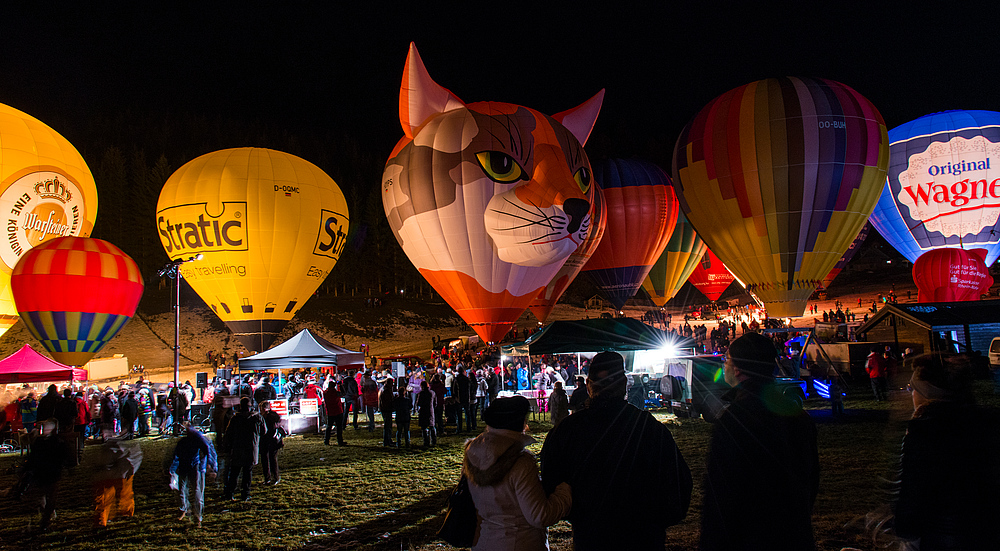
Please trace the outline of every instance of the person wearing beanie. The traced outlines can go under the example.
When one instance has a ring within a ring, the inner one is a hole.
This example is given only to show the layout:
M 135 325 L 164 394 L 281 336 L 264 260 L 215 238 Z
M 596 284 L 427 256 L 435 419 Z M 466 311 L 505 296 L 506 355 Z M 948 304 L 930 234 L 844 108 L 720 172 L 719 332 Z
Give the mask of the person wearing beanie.
M 251 474 L 253 466 L 258 463 L 260 439 L 265 432 L 265 422 L 259 414 L 251 411 L 250 398 L 244 395 L 240 401 L 237 412 L 230 420 L 226 429 L 223 442 L 229 456 L 227 476 L 223 494 L 223 500 L 233 499 L 238 477 L 240 479 L 241 496 L 244 501 L 250 501 Z
M 548 433 L 541 452 L 542 481 L 547 493 L 553 493 L 561 483 L 568 483 L 572 489 L 572 507 L 568 517 L 573 529 L 573 549 L 578 550 L 628 549 L 632 550 L 665 549 L 666 528 L 679 522 L 686 516 L 692 491 L 691 474 L 668 429 L 649 413 L 626 402 L 626 376 L 623 357 L 615 352 L 600 352 L 591 360 L 587 382 L 589 397 L 587 407 L 568 416 Z
M 780 549 L 785 550 L 813 550 L 815 545 L 811 521 L 812 508 L 818 491 L 819 471 L 816 428 L 812 420 L 795 399 L 786 397 L 774 383 L 774 374 L 778 353 L 771 339 L 752 331 L 735 340 L 729 348 L 724 368 L 725 381 L 734 387 L 721 397 L 727 404 L 718 416 L 710 439 L 703 496 L 700 550 Z
M 536 440 L 523 433 L 530 410 L 529 400 L 522 396 L 495 399 L 483 412 L 483 419 L 487 426 L 484 432 L 474 439 L 466 441 L 463 473 L 468 479 L 471 496 L 481 520 L 473 550 L 478 551 L 519 551 L 548 550 L 547 528 L 569 513 L 571 502 L 570 486 L 561 482 L 547 497 L 540 481 L 535 456 L 523 448 Z
M 907 540 L 918 540 L 920 551 L 972 549 L 1000 549 L 1000 534 L 993 525 L 995 512 L 1000 506 L 1000 479 L 997 475 L 1000 462 L 1000 422 L 996 413 L 975 407 L 973 396 L 973 370 L 966 356 L 927 354 L 912 359 L 913 374 L 909 384 L 914 411 L 903 440 L 896 500 L 894 506 L 896 535 Z

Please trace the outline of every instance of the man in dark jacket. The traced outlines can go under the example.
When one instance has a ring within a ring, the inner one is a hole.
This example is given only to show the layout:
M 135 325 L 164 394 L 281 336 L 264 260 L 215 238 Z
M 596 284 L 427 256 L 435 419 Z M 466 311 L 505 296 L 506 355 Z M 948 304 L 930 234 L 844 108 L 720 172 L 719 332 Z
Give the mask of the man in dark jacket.
M 360 406 L 360 393 L 357 381 L 352 374 L 348 372 L 341 383 L 341 393 L 344 399 L 343 425 L 346 427 L 349 413 L 353 410 L 353 427 L 357 430 L 358 422 L 358 410 Z
M 572 489 L 573 503 L 569 518 L 572 525 L 575 550 L 627 549 L 632 550 L 663 549 L 665 545 L 665 529 L 685 518 L 690 501 L 692 486 L 691 474 L 668 429 L 650 414 L 625 402 L 626 380 L 623 356 L 614 352 L 602 352 L 595 356 L 590 367 L 588 382 L 590 402 L 588 407 L 571 415 L 548 433 L 541 452 L 541 473 L 543 485 L 550 495 L 561 482 L 568 482 Z
M 61 399 L 55 384 L 51 384 L 47 389 L 46 394 L 39 399 L 37 406 L 37 421 L 43 421 L 55 417 L 56 406 Z
M 470 380 L 466 373 L 465 367 L 459 364 L 458 371 L 458 375 L 454 377 L 452 384 L 452 396 L 456 397 L 458 402 L 456 410 L 456 434 L 461 434 L 462 430 L 462 419 L 464 413 L 466 420 L 466 429 L 472 431 L 472 423 L 469 418 L 471 411 Z
M 728 404 L 717 417 L 709 445 L 701 522 L 700 550 L 813 550 L 815 545 L 811 523 L 812 508 L 818 491 L 819 472 L 816 427 L 796 400 L 785 397 L 774 383 L 774 369 L 777 352 L 771 340 L 757 333 L 747 333 L 731 344 L 724 370 L 726 381 L 734 387 L 722 397 Z
M 223 499 L 234 499 L 234 493 L 236 488 L 237 478 L 241 476 L 241 496 L 244 501 L 250 501 L 250 490 L 252 467 L 258 463 L 260 438 L 265 432 L 265 423 L 259 414 L 251 412 L 250 397 L 243 397 L 240 401 L 239 410 L 229 422 L 225 435 L 225 445 L 229 455 L 229 465 L 226 482 L 223 494 Z

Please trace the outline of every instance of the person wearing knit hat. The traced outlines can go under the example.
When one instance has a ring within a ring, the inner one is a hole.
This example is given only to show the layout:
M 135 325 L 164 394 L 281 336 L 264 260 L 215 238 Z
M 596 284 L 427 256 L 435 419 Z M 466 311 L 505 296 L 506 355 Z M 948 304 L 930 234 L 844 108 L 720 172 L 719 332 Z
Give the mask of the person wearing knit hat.
M 599 353 L 591 360 L 587 381 L 589 396 L 587 407 L 568 416 L 548 433 L 541 452 L 542 481 L 547 493 L 567 482 L 572 489 L 572 507 L 568 518 L 572 525 L 574 550 L 635 549 L 664 549 L 666 537 L 666 528 L 683 520 L 689 506 L 692 487 L 691 474 L 668 429 L 648 412 L 637 408 L 625 401 L 627 383 L 624 360 L 620 353 L 607 351 Z
M 734 387 L 721 397 L 727 404 L 718 415 L 710 439 L 702 506 L 700 550 L 777 549 L 815 549 L 815 544 L 811 522 L 812 508 L 818 491 L 819 473 L 816 426 L 799 402 L 783 395 L 774 382 L 775 359 L 779 355 L 771 339 L 756 333 L 745 333 L 730 345 L 724 367 L 725 381 Z
M 547 528 L 569 513 L 571 502 L 571 488 L 563 482 L 547 495 L 541 484 L 535 456 L 523 448 L 536 440 L 524 433 L 530 408 L 529 400 L 522 396 L 495 399 L 482 414 L 487 429 L 476 438 L 466 442 L 463 471 L 469 482 L 470 493 L 481 521 L 473 547 L 473 551 L 512 551 L 531 550 L 540 551 L 548 549 Z
M 993 525 L 995 512 L 1000 506 L 1000 429 L 1000 419 L 996 412 L 975 407 L 973 391 L 974 373 L 967 356 L 937 353 L 918 356 L 912 359 L 913 374 L 908 387 L 911 393 L 914 411 L 903 440 L 896 499 L 894 506 L 896 535 L 907 540 L 918 540 L 920 549 L 1000 549 L 1000 534 Z

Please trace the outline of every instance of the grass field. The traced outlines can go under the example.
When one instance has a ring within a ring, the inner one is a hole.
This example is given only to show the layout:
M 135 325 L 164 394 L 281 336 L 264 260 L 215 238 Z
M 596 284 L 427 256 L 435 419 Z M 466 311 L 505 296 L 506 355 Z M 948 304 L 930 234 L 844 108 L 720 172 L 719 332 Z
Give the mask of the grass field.
M 464 437 L 445 436 L 436 448 L 382 449 L 380 428 L 371 434 L 362 426 L 361 430 L 347 429 L 348 447 L 324 446 L 322 435 L 293 436 L 279 455 L 283 481 L 278 487 L 261 486 L 260 467 L 256 467 L 252 503 L 222 502 L 220 489 L 208 483 L 204 527 L 198 530 L 188 521 L 178 521 L 177 496 L 169 490 L 163 464 L 176 442 L 171 439 L 142 439 L 144 461 L 135 479 L 136 515 L 133 519 L 115 519 L 102 531 L 92 529 L 91 484 L 95 448 L 89 446 L 83 463 L 63 479 L 56 518 L 48 533 L 37 534 L 38 511 L 30 502 L 0 498 L 0 549 L 99 549 L 120 551 L 146 549 L 278 549 L 448 549 L 432 536 L 440 524 L 447 495 L 458 478 Z M 874 550 L 872 540 L 845 526 L 886 501 L 882 479 L 889 474 L 902 437 L 903 423 L 913 408 L 905 391 L 897 392 L 892 402 L 873 402 L 867 389 L 859 386 L 846 401 L 847 420 L 834 421 L 822 402 L 806 403 L 818 426 L 822 471 L 820 492 L 813 519 L 820 550 L 838 550 L 846 546 Z M 701 480 L 710 427 L 704 420 L 680 419 L 657 413 L 669 426 L 694 474 L 695 494 L 686 521 L 668 531 L 668 550 L 697 548 Z M 549 530 L 553 549 L 571 549 L 570 526 L 563 521 Z M 18 454 L 0 456 L 0 489 L 12 486 Z M 530 422 L 532 432 L 539 441 L 531 449 L 537 453 L 549 425 L 545 422 Z M 995 407 L 998 403 L 983 383 L 981 403 Z M 419 431 L 412 431 L 412 442 L 419 442 Z

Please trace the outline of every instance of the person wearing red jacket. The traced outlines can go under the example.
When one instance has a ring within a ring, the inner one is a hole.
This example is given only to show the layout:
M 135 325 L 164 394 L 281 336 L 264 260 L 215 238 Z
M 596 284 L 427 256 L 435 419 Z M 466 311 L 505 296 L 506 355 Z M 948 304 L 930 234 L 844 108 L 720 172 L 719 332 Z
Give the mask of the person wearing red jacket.
M 74 423 L 73 431 L 77 433 L 78 455 L 78 461 L 82 461 L 83 454 L 86 437 L 86 428 L 90 421 L 90 409 L 88 403 L 83 397 L 82 392 L 78 392 L 73 396 L 76 403 L 77 414 Z
M 379 390 L 377 384 L 373 378 L 370 371 L 363 374 L 361 385 L 361 389 L 363 405 L 368 419 L 368 431 L 373 433 L 375 426 L 375 411 L 378 406 L 378 400 Z
M 343 431 L 346 419 L 344 412 L 344 407 L 341 400 L 341 393 L 338 387 L 338 381 L 329 378 L 323 395 L 328 422 L 326 430 L 324 444 L 329 446 L 330 442 L 331 430 L 335 424 L 338 444 L 344 446 L 348 444 L 343 440 Z
M 881 401 L 887 399 L 888 391 L 887 378 L 889 377 L 890 363 L 890 358 L 887 357 L 888 353 L 883 354 L 876 349 L 869 354 L 866 363 L 866 370 L 869 375 L 874 396 L 876 401 Z

